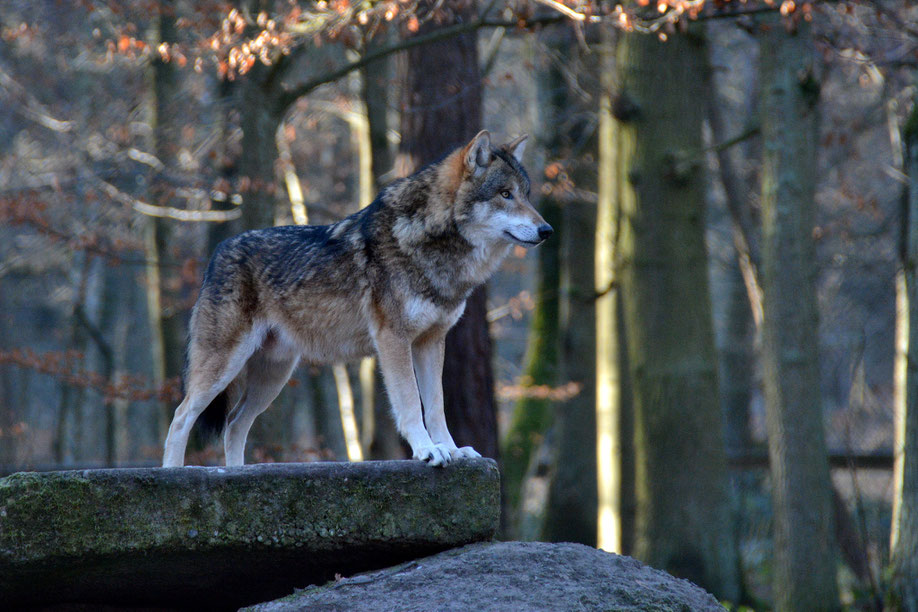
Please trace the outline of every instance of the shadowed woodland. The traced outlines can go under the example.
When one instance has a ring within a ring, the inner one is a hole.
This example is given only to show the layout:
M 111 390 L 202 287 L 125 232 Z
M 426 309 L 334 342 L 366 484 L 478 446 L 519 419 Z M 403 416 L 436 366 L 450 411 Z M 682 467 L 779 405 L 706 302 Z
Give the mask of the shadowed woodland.
M 210 255 L 219 242 L 244 230 L 275 225 L 332 223 L 371 203 L 380 186 L 430 164 L 487 128 L 499 144 L 530 133 L 524 161 L 533 181 L 531 200 L 556 233 L 535 251 L 516 246 L 495 277 L 470 297 L 464 316 L 448 337 L 443 379 L 447 419 L 454 438 L 500 463 L 503 494 L 502 539 L 578 542 L 618 552 L 693 581 L 738 610 L 918 610 L 918 99 L 918 7 L 890 0 L 824 2 L 651 0 L 457 0 L 13 1 L 0 7 L 0 472 L 160 464 L 166 429 L 180 399 L 188 320 Z M 410 455 L 396 433 L 374 359 L 356 363 L 298 367 L 285 390 L 253 427 L 246 462 L 401 459 Z M 221 464 L 222 446 L 199 435 L 189 450 L 188 463 Z

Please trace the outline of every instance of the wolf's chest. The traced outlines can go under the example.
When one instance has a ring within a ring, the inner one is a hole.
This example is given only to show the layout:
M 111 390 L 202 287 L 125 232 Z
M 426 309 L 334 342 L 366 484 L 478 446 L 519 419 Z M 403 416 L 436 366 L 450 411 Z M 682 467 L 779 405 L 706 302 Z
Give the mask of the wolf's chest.
M 426 298 L 418 296 L 413 296 L 404 301 L 401 314 L 403 322 L 409 329 L 422 333 L 432 328 L 439 327 L 450 328 L 458 319 L 464 310 L 465 302 L 451 308 L 441 306 Z

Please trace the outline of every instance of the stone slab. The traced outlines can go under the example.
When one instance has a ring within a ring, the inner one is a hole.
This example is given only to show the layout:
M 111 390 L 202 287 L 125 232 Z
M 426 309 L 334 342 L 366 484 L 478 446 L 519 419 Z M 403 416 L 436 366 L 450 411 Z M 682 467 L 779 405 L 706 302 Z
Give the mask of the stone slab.
M 498 526 L 500 509 L 499 472 L 492 459 L 462 460 L 440 470 L 415 461 L 345 463 L 263 464 L 238 467 L 131 468 L 15 474 L 0 480 L 0 601 L 15 605 L 92 604 L 227 609 L 278 597 L 305 586 L 360 571 L 389 566 L 446 549 L 492 538 Z

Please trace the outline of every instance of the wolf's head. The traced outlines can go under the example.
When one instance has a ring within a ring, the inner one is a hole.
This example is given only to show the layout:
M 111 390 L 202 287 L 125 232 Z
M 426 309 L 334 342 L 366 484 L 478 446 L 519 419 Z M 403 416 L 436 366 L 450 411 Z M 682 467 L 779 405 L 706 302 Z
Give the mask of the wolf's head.
M 462 178 L 456 193 L 456 206 L 461 212 L 463 235 L 475 242 L 500 242 L 518 244 L 527 247 L 535 246 L 551 236 L 553 230 L 529 202 L 530 182 L 527 172 L 520 164 L 527 136 L 522 136 L 507 144 L 497 147 L 492 147 L 489 132 L 482 131 L 458 153 Z

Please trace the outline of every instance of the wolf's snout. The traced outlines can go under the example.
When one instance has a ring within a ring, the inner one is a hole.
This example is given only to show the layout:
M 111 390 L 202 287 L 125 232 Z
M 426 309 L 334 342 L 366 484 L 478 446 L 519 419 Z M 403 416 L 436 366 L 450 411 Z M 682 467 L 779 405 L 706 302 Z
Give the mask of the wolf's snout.
M 544 224 L 538 227 L 538 235 L 541 240 L 546 240 L 552 235 L 554 230 L 549 224 Z

